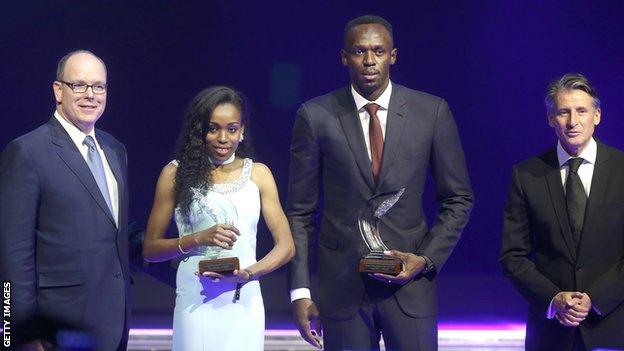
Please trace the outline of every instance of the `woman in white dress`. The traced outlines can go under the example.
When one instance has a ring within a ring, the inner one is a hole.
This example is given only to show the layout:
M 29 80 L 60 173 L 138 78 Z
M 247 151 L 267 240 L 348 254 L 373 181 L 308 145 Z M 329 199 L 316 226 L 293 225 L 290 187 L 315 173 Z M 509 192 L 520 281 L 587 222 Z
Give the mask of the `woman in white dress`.
M 158 180 L 154 202 L 143 247 L 144 256 L 148 261 L 157 262 L 183 257 L 178 269 L 173 326 L 173 350 L 264 350 L 264 308 L 258 278 L 276 269 L 289 261 L 294 254 L 294 246 L 287 220 L 280 204 L 276 184 L 270 171 L 264 164 L 252 162 L 246 155 L 250 144 L 244 137 L 246 120 L 244 99 L 235 91 L 226 87 L 211 87 L 200 92 L 190 104 L 179 140 L 175 159 L 164 167 Z M 198 273 L 198 262 L 205 259 L 207 255 L 238 257 L 241 269 L 229 274 L 210 272 Z M 256 226 L 261 211 L 274 240 L 274 248 L 265 256 L 256 262 Z M 175 239 L 166 239 L 164 235 L 174 215 L 180 236 Z

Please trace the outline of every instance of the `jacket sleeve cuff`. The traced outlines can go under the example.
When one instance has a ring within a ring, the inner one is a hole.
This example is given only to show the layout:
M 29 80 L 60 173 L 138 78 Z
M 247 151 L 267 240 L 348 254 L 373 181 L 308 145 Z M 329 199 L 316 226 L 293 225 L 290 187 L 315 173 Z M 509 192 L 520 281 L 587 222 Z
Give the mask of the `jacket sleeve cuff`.
M 546 312 L 546 318 L 549 319 L 553 319 L 555 315 L 556 312 L 553 304 L 554 300 L 554 296 L 551 300 L 551 301 Z

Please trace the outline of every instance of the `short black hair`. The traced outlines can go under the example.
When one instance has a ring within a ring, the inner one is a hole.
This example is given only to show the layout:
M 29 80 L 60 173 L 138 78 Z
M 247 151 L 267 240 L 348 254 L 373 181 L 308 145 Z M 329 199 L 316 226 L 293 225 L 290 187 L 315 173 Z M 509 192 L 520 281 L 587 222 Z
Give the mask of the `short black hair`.
M 343 46 L 346 46 L 347 38 L 349 33 L 354 27 L 365 24 L 378 24 L 384 26 L 388 32 L 390 36 L 391 40 L 393 40 L 393 31 L 392 26 L 387 20 L 382 17 L 375 15 L 364 15 L 353 19 L 348 22 L 345 26 L 343 34 Z

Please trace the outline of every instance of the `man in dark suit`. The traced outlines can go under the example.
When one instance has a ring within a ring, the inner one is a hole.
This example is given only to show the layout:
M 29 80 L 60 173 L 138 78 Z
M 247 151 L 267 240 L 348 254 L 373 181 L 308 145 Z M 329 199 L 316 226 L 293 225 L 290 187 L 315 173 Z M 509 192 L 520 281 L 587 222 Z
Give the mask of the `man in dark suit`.
M 381 333 L 387 349 L 416 350 L 435 350 L 437 346 L 437 304 L 435 277 L 448 258 L 468 220 L 473 200 L 460 140 L 451 112 L 443 99 L 389 82 L 389 68 L 396 62 L 397 50 L 393 45 L 391 24 L 378 16 L 363 16 L 350 21 L 345 28 L 341 62 L 349 69 L 350 85 L 304 103 L 298 111 L 293 131 L 287 212 L 297 250 L 291 265 L 290 283 L 295 319 L 301 334 L 311 344 L 320 348 L 319 339 L 311 332 L 310 321 L 318 323 L 319 311 L 326 349 L 378 349 Z M 396 276 L 381 274 L 360 274 L 358 270 L 362 241 L 358 228 L 358 211 L 374 196 L 397 191 L 402 188 L 406 189 L 396 204 L 379 222 L 381 238 L 391 250 L 388 254 L 402 259 L 404 269 Z M 318 295 L 312 301 L 309 289 L 309 241 L 314 232 L 315 219 L 322 206 L 322 215 L 319 234 L 319 258 Z M 428 169 L 434 177 L 439 208 L 434 225 L 429 229 L 423 212 L 422 197 Z
M 593 139 L 593 133 L 601 118 L 600 102 L 593 87 L 585 77 L 579 74 L 567 74 L 550 84 L 546 98 L 548 121 L 558 138 L 558 144 L 547 152 L 514 166 L 511 186 L 504 214 L 504 227 L 500 260 L 504 272 L 529 304 L 525 348 L 529 350 L 584 350 L 598 348 L 624 348 L 624 303 L 624 153 L 601 143 Z
M 56 78 L 52 86 L 56 103 L 55 114 L 46 124 L 8 143 L 0 158 L 0 269 L 1 278 L 12 282 L 11 318 L 16 325 L 37 315 L 85 330 L 93 334 L 98 350 L 126 350 L 129 284 L 127 216 L 128 212 L 127 162 L 125 146 L 108 134 L 94 127 L 104 111 L 107 97 L 106 68 L 102 60 L 90 52 L 81 50 L 67 54 L 59 63 Z M 41 350 L 40 340 L 23 346 Z

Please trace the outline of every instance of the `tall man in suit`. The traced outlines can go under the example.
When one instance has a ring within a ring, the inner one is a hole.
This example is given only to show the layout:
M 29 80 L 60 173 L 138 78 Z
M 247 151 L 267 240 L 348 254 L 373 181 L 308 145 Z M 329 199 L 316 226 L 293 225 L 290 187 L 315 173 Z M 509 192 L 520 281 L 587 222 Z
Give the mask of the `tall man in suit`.
M 381 332 L 387 349 L 416 350 L 435 350 L 437 346 L 437 304 L 435 278 L 453 250 L 468 219 L 473 200 L 460 140 L 451 112 L 443 99 L 389 82 L 389 69 L 397 59 L 397 49 L 393 47 L 392 27 L 385 19 L 375 16 L 363 16 L 350 21 L 345 28 L 341 53 L 342 63 L 349 69 L 350 85 L 304 103 L 299 109 L 293 130 L 287 211 L 297 250 L 291 265 L 290 283 L 295 319 L 301 334 L 310 344 L 320 348 L 319 340 L 311 330 L 311 322 L 317 323 L 320 312 L 326 349 L 378 349 Z M 396 276 L 380 274 L 360 274 L 358 270 L 362 241 L 358 228 L 358 212 L 373 196 L 397 191 L 402 188 L 406 189 L 396 204 L 379 222 L 381 238 L 391 250 L 388 254 L 402 259 L 404 269 Z M 316 216 L 323 208 L 318 241 L 318 295 L 312 300 L 309 288 L 309 241 L 314 232 Z M 422 197 L 428 169 L 435 180 L 439 209 L 434 225 L 429 229 L 423 210 Z
M 504 214 L 504 227 L 500 260 L 504 272 L 529 304 L 525 346 L 527 350 L 582 350 L 598 348 L 624 348 L 624 303 L 624 153 L 595 140 L 592 135 L 601 118 L 600 102 L 594 88 L 586 78 L 579 74 L 567 74 L 550 84 L 545 98 L 549 125 L 553 128 L 558 139 L 557 145 L 546 152 L 514 166 L 511 185 Z
M 107 97 L 107 77 L 105 63 L 91 52 L 80 50 L 68 54 L 59 61 L 56 79 L 52 85 L 57 110 L 47 123 L 9 143 L 0 157 L 0 273 L 3 280 L 10 280 L 12 289 L 11 316 L 16 324 L 37 314 L 93 332 L 97 350 L 126 350 L 129 283 L 127 218 L 128 212 L 127 161 L 125 147 L 109 134 L 94 127 L 104 111 Z M 31 343 L 32 349 L 40 349 L 42 343 Z

